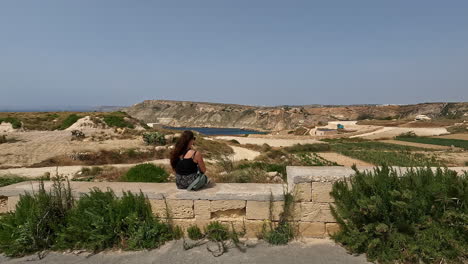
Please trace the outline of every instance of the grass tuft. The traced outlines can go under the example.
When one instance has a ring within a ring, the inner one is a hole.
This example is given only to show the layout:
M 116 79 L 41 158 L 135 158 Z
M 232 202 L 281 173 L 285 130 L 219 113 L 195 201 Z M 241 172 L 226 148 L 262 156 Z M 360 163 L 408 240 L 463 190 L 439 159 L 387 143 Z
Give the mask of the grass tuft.
M 169 174 L 162 168 L 150 163 L 140 164 L 133 167 L 121 178 L 121 181 L 130 182 L 167 182 Z

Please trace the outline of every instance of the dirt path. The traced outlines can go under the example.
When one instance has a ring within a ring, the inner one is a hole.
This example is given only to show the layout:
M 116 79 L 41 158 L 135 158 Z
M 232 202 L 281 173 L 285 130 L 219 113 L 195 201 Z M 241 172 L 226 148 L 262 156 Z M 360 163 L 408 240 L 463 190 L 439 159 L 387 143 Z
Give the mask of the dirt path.
M 361 134 L 359 135 L 351 136 L 352 139 L 358 137 L 368 139 L 385 139 L 392 138 L 399 135 L 403 133 L 412 132 L 419 136 L 436 136 L 445 134 L 449 134 L 448 133 L 447 129 L 443 127 L 433 128 L 417 128 L 395 127 L 384 127 L 380 129 L 373 132 Z
M 350 167 L 355 164 L 358 166 L 373 166 L 373 164 L 363 161 L 345 156 L 341 154 L 333 152 L 323 152 L 321 153 L 317 153 L 318 155 L 327 160 L 338 163 L 338 164 L 343 166 Z
M 47 173 L 53 176 L 57 173 L 66 177 L 71 178 L 84 167 L 92 167 L 90 166 L 60 166 L 58 167 L 52 167 L 30 168 L 20 168 L 6 169 L 0 170 L 0 176 L 10 175 L 14 175 L 26 177 L 31 178 L 35 178 L 43 176 Z M 96 167 L 111 166 L 111 167 L 124 168 L 135 166 L 135 165 L 145 163 L 151 163 L 159 165 L 169 165 L 169 159 L 160 159 L 146 162 L 131 164 L 116 164 L 96 165 Z
M 138 139 L 108 140 L 100 142 L 88 141 L 81 142 L 79 141 L 71 141 L 71 135 L 69 131 L 33 131 L 29 132 L 20 132 L 8 133 L 6 137 L 11 137 L 19 140 L 18 142 L 2 144 L 0 150 L 0 165 L 3 166 L 19 167 L 28 166 L 56 156 L 69 154 L 78 151 L 97 151 L 101 149 L 109 150 L 118 149 L 138 148 L 144 146 L 143 141 Z
M 247 160 L 252 160 L 256 158 L 256 157 L 260 155 L 260 152 L 256 151 L 241 147 L 235 146 L 231 146 L 231 147 L 234 151 L 233 159 L 234 161 Z
M 444 146 L 438 145 L 428 144 L 412 142 L 403 141 L 395 140 L 380 140 L 380 142 L 394 144 L 400 145 L 417 147 L 430 149 L 439 150 L 451 150 L 452 148 L 448 146 Z M 455 150 L 457 149 L 459 148 L 455 148 Z
M 291 146 L 295 144 L 306 144 L 321 143 L 320 141 L 313 139 L 278 139 L 272 138 L 250 137 L 246 137 L 226 136 L 218 136 L 217 139 L 231 140 L 236 139 L 239 143 L 244 144 L 251 144 L 262 145 L 266 143 L 267 144 L 273 147 L 282 147 Z

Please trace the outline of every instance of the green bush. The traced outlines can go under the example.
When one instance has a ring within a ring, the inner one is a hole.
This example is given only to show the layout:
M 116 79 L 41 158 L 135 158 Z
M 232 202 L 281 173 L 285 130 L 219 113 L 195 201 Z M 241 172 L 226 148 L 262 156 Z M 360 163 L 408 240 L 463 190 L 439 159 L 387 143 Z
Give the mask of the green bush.
M 216 221 L 212 221 L 214 222 L 211 222 L 206 226 L 205 231 L 206 236 L 209 240 L 219 242 L 227 240 L 230 238 L 230 233 L 227 225 L 221 224 L 223 223 Z
M 121 178 L 121 181 L 130 182 L 167 182 L 169 174 L 162 168 L 150 163 L 146 163 L 144 164 L 140 164 L 133 167 Z
M 110 190 L 104 192 L 96 188 L 92 190 L 89 194 L 85 194 L 77 203 L 76 207 L 71 210 L 67 218 L 67 224 L 59 235 L 55 247 L 59 249 L 85 249 L 94 251 L 98 251 L 109 248 L 117 247 L 125 249 L 140 249 L 155 248 L 167 241 L 172 239 L 172 233 L 169 225 L 161 222 L 153 216 L 150 203 L 142 193 L 135 195 L 129 192 L 124 192 L 122 198 L 117 198 L 115 194 Z
M 230 141 L 229 139 L 229 142 L 234 144 L 238 145 L 241 143 L 239 141 L 235 139 L 231 139 Z
M 366 253 L 370 260 L 382 263 L 437 263 L 446 262 L 461 263 L 468 253 L 468 173 L 461 175 L 447 169 L 438 169 L 434 172 L 429 168 L 413 169 L 398 177 L 398 172 L 388 167 L 384 166 L 371 172 L 360 172 L 356 170 L 356 174 L 348 180 L 335 183 L 331 193 L 335 200 L 335 205 L 331 210 L 342 229 L 332 237 L 354 253 Z
M 12 117 L 8 117 L 4 118 L 0 118 L 0 125 L 3 122 L 10 123 L 14 129 L 18 129 L 22 127 L 22 124 L 20 120 L 16 118 Z
M 285 148 L 286 151 L 291 153 L 306 152 L 312 152 L 329 151 L 330 149 L 330 145 L 326 143 L 317 143 L 313 144 L 296 144 L 292 146 Z
M 62 123 L 59 128 L 61 130 L 63 130 L 69 127 L 78 121 L 81 117 L 75 114 L 70 114 Z
M 147 133 L 142 134 L 143 140 L 147 145 L 165 145 L 166 143 L 165 135 L 159 132 L 149 132 Z
M 80 172 L 82 176 L 96 176 L 102 173 L 103 169 L 102 167 L 83 167 Z
M 125 116 L 118 114 L 110 114 L 103 117 L 104 122 L 110 127 L 127 128 L 134 128 L 134 125 L 131 123 L 125 120 Z
M 73 203 L 70 186 L 66 187 L 62 181 L 55 180 L 51 192 L 46 192 L 42 180 L 40 183 L 38 191 L 32 194 L 29 193 L 21 195 L 15 211 L 0 216 L 0 251 L 8 256 L 22 256 L 31 253 L 48 249 L 53 246 L 59 232 L 65 224 L 65 218 Z
M 273 245 L 284 245 L 286 244 L 294 238 L 294 234 L 292 226 L 287 222 L 286 222 L 276 226 L 275 228 L 267 232 L 263 235 L 263 239 L 269 243 Z
M 197 226 L 189 226 L 191 227 L 187 228 L 188 237 L 193 240 L 199 240 L 203 238 L 204 236 L 199 227 Z
M 11 175 L 7 175 L 5 176 L 0 176 L 0 187 L 1 187 L 17 183 L 25 181 L 31 180 L 30 178 L 22 177 L 23 176 Z

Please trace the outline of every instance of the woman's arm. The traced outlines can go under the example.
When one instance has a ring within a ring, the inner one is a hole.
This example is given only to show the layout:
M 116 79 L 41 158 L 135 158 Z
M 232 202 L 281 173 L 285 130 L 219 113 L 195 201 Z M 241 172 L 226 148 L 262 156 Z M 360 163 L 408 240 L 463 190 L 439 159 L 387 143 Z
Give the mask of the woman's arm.
M 198 151 L 195 154 L 195 155 L 194 159 L 197 164 L 198 164 L 200 171 L 201 172 L 204 174 L 206 173 L 206 168 L 203 158 L 202 154 Z

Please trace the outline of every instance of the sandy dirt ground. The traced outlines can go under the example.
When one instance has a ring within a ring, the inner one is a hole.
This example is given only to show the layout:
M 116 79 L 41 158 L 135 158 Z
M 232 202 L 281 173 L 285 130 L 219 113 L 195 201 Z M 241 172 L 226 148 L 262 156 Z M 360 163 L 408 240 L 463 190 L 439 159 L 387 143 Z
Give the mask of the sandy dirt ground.
M 382 140 L 379 142 L 394 144 L 409 146 L 424 148 L 428 149 L 441 150 L 450 150 L 453 149 L 449 146 L 445 146 L 429 144 L 418 143 L 414 142 L 410 142 L 395 140 Z M 455 150 L 459 150 L 459 148 L 452 148 Z
M 438 153 L 439 158 L 444 159 L 448 167 L 453 166 L 468 166 L 468 151 L 463 151 L 465 152 L 443 152 L 439 154 Z
M 440 138 L 453 139 L 468 140 L 468 133 L 464 134 L 454 134 L 438 136 L 434 137 L 435 138 Z
M 30 168 L 18 168 L 4 169 L 0 170 L 0 176 L 13 175 L 21 176 L 31 178 L 35 178 L 43 176 L 48 173 L 52 176 L 57 174 L 62 175 L 66 177 L 71 178 L 84 167 L 93 167 L 91 166 L 81 166 L 64 166 L 52 167 Z M 158 165 L 169 165 L 169 159 L 159 159 L 156 160 L 138 163 L 132 164 L 114 164 L 100 165 L 96 165 L 96 167 L 110 166 L 118 168 L 126 168 L 134 166 L 139 164 L 146 163 L 150 163 Z
M 338 153 L 332 152 L 323 152 L 321 153 L 317 153 L 318 155 L 327 160 L 338 163 L 340 165 L 350 167 L 354 165 L 355 164 L 358 166 L 373 166 L 373 164 L 369 163 L 356 159 L 348 157 Z
M 351 136 L 352 139 L 358 137 L 368 139 L 387 139 L 392 138 L 399 135 L 403 133 L 412 132 L 419 136 L 437 136 L 449 133 L 446 128 L 441 127 L 439 128 L 414 128 L 394 127 L 385 127 L 373 132 L 361 134 L 359 135 Z
M 241 147 L 235 146 L 231 146 L 232 150 L 233 148 L 234 153 L 232 157 L 234 161 L 247 160 L 252 160 L 256 158 L 256 157 L 260 155 L 260 152 L 256 151 Z
M 238 141 L 239 143 L 244 144 L 251 144 L 262 145 L 266 143 L 267 144 L 273 147 L 282 147 L 291 146 L 295 144 L 305 144 L 312 143 L 310 144 L 316 143 L 320 143 L 320 141 L 313 139 L 282 139 L 255 137 L 247 137 L 225 136 L 218 136 L 217 139 L 231 140 L 234 139 Z
M 17 167 L 28 166 L 59 155 L 64 155 L 79 151 L 97 151 L 101 149 L 107 150 L 135 148 L 143 147 L 145 143 L 140 139 L 110 140 L 100 142 L 86 141 L 88 142 L 71 141 L 71 135 L 70 131 L 32 131 L 30 132 L 22 132 L 6 133 L 7 137 L 11 137 L 19 140 L 18 142 L 2 144 L 0 148 L 0 166 L 6 166 Z
M 76 166 L 66 166 L 52 167 L 30 168 L 22 168 L 0 169 L 0 176 L 5 175 L 16 175 L 31 178 L 35 178 L 43 176 L 46 174 L 54 175 L 59 174 L 71 178 L 84 167 L 91 167 L 89 166 L 83 166 L 80 165 Z M 260 153 L 260 152 L 236 146 L 231 146 L 235 152 L 232 156 L 233 161 L 248 160 L 252 160 L 256 158 Z M 151 161 L 132 164 L 118 164 L 96 165 L 100 167 L 103 166 L 110 166 L 120 168 L 125 168 L 134 166 L 138 164 L 145 163 L 152 163 L 158 165 L 169 165 L 169 159 L 160 159 Z

